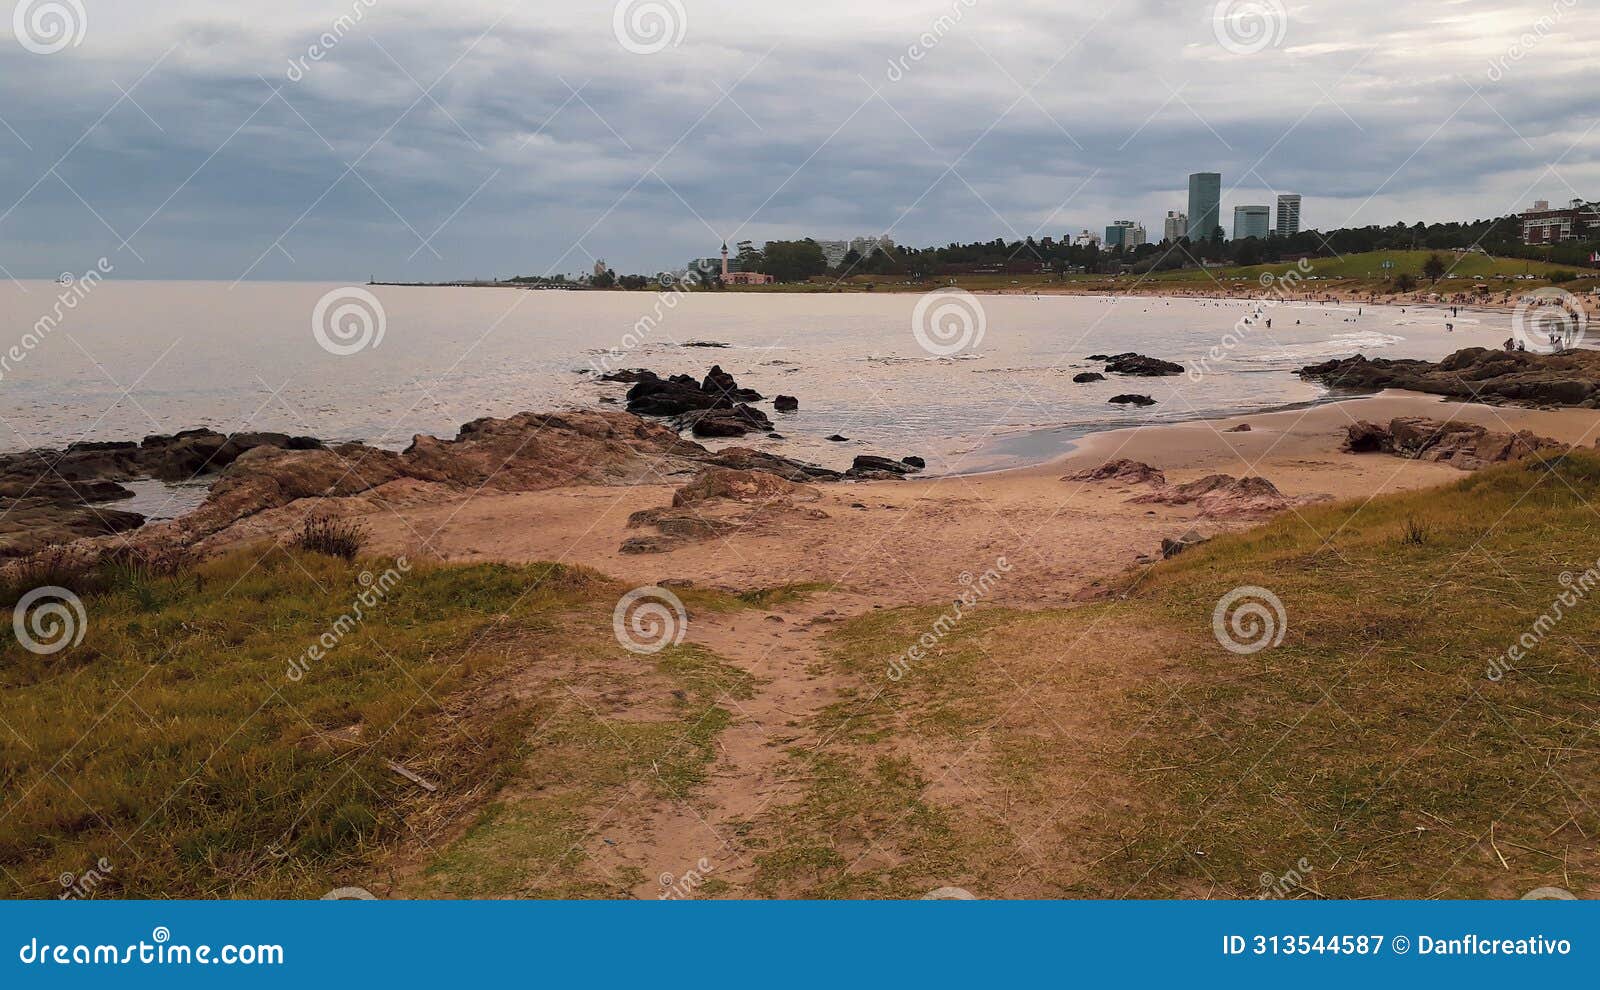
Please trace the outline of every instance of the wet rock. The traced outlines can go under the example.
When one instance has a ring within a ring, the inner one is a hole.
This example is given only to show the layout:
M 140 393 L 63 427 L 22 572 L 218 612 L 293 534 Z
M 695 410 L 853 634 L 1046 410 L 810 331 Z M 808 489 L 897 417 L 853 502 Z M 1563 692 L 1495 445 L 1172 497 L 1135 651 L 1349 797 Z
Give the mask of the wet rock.
M 1182 365 L 1130 352 L 1107 358 L 1107 373 L 1141 377 L 1163 377 L 1181 375 L 1185 370 Z
M 925 459 L 919 456 L 912 455 L 902 458 L 902 463 L 919 470 L 925 469 L 927 465 Z
M 717 399 L 719 405 L 730 405 L 760 401 L 763 397 L 760 393 L 750 389 L 740 387 L 732 375 L 726 372 L 719 366 L 712 366 L 701 386 L 701 390 Z
M 1105 375 L 1093 372 L 1079 374 L 1073 377 L 1073 382 L 1079 384 L 1085 384 L 1097 382 L 1106 381 L 1107 379 Z
M 918 472 L 921 468 L 902 461 L 896 461 L 883 457 L 868 455 L 858 455 L 854 459 L 851 469 L 845 473 L 847 477 L 861 479 L 884 480 L 899 478 Z
M 799 400 L 795 397 L 784 395 L 779 395 L 774 400 L 774 408 L 779 412 L 794 412 L 799 410 Z
M 838 443 L 849 442 L 849 438 L 843 436 L 838 434 L 827 436 L 825 439 L 830 442 L 834 442 Z
M 1122 394 L 1114 397 L 1108 400 L 1110 404 L 1137 405 L 1135 406 L 1146 407 L 1156 404 L 1156 400 L 1146 395 L 1132 394 Z

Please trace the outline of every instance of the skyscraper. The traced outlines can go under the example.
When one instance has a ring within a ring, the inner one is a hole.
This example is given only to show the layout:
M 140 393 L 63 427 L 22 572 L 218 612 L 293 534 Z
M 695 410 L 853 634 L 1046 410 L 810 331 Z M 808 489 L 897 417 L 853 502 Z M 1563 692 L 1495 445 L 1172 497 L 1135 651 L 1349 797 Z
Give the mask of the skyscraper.
M 1144 227 L 1136 221 L 1130 220 L 1116 220 L 1112 225 L 1107 227 L 1104 244 L 1109 249 L 1119 245 L 1125 248 L 1134 248 L 1147 243 L 1147 235 Z
M 1264 205 L 1241 205 L 1234 208 L 1234 219 L 1233 240 L 1240 240 L 1252 237 L 1265 239 L 1269 234 L 1271 218 L 1271 209 Z
M 1302 198 L 1300 194 L 1282 194 L 1277 197 L 1276 232 L 1277 236 L 1283 237 L 1290 236 L 1299 232 L 1301 228 L 1301 206 Z
M 1188 228 L 1187 216 L 1183 213 L 1175 211 L 1168 211 L 1165 221 L 1164 238 L 1168 243 L 1175 243 L 1187 236 Z
M 1221 173 L 1202 172 L 1189 175 L 1188 226 L 1188 236 L 1195 241 L 1210 240 L 1221 231 L 1220 214 Z

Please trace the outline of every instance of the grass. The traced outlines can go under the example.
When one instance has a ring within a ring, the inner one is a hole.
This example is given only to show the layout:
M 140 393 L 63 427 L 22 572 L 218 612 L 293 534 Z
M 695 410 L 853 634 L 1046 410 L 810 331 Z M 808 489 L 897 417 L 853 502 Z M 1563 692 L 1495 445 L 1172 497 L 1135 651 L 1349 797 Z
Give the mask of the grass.
M 1311 273 L 1319 280 L 1302 282 L 1296 292 L 1314 292 L 1319 288 L 1357 289 L 1384 292 L 1394 276 L 1404 273 L 1419 278 L 1418 291 L 1458 292 L 1470 290 L 1474 279 L 1494 279 L 1490 287 L 1519 293 L 1552 282 L 1551 276 L 1573 267 L 1533 260 L 1498 258 L 1473 253 L 1460 256 L 1449 250 L 1364 252 L 1337 257 L 1310 259 Z M 939 287 L 957 287 L 978 293 L 1050 291 L 1069 286 L 1087 292 L 1117 293 L 1138 285 L 1143 292 L 1157 292 L 1164 286 L 1192 289 L 1251 282 L 1259 292 L 1261 275 L 1280 276 L 1295 267 L 1295 261 L 1262 265 L 1203 270 L 1191 268 L 1137 275 L 969 274 L 933 278 L 915 282 L 891 275 L 854 275 L 841 282 L 782 284 L 730 288 L 726 291 L 769 293 L 861 292 L 923 292 Z M 1436 252 L 1457 278 L 1447 278 L 1434 285 L 1421 277 L 1425 261 Z M 1570 291 L 1585 292 L 1597 283 L 1593 273 L 1578 269 L 1579 280 L 1562 284 Z M 1508 281 L 1522 275 L 1536 276 L 1532 281 Z M 1391 270 L 1382 267 L 1385 261 L 1395 265 Z
M 383 890 L 396 854 L 449 836 L 505 786 L 543 775 L 576 784 L 545 804 L 502 802 L 472 827 L 474 836 L 494 833 L 496 821 L 532 822 L 534 836 L 554 835 L 649 769 L 652 786 L 681 790 L 697 786 L 726 716 L 710 699 L 749 690 L 743 676 L 691 646 L 643 658 L 621 649 L 611 629 L 612 608 L 625 588 L 583 570 L 557 566 L 428 566 L 277 550 L 263 559 L 241 554 L 166 573 L 116 565 L 74 574 L 87 618 L 81 643 L 47 656 L 29 652 L 8 636 L 0 660 L 0 883 L 12 897 L 55 897 L 61 875 L 84 873 L 103 859 L 113 866 L 101 897 L 312 897 L 351 884 Z M 573 699 L 645 688 L 660 692 L 652 719 L 622 725 Z M 493 870 L 471 885 L 439 884 L 442 889 L 492 890 Z M 399 766 L 437 787 L 429 794 L 394 767 Z
M 1600 456 L 1583 453 L 1483 471 L 1444 489 L 1304 511 L 1242 535 L 1223 537 L 1159 566 L 1124 599 L 1043 613 L 990 608 L 967 617 L 897 684 L 886 678 L 887 663 L 929 628 L 938 610 L 900 609 L 862 617 L 835 634 L 830 665 L 855 686 L 816 726 L 831 744 L 806 759 L 811 780 L 802 798 L 749 827 L 763 893 L 791 896 L 917 896 L 949 884 L 986 896 L 1085 897 L 1516 897 L 1543 885 L 1592 896 L 1600 874 L 1600 665 L 1600 601 L 1577 601 L 1516 668 L 1494 679 L 1496 659 L 1530 629 L 1572 579 L 1600 560 Z M 1269 589 L 1282 603 L 1287 625 L 1281 644 L 1247 656 L 1224 650 L 1213 632 L 1213 609 L 1228 591 L 1247 584 Z

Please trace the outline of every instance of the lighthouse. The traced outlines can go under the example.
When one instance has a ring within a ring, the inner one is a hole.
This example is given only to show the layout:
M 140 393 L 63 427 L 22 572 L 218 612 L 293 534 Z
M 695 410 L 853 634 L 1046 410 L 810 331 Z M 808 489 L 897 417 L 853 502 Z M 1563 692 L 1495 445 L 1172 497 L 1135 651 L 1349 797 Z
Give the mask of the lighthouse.
M 726 282 L 730 273 L 729 266 L 729 249 L 725 241 L 721 250 L 721 276 Z

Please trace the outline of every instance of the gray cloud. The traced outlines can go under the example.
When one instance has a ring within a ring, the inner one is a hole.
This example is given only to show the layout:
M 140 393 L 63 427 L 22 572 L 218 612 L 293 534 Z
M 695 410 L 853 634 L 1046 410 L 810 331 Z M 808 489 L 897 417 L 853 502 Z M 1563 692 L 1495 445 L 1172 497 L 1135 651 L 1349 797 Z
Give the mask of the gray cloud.
M 150 12 L 91 2 L 83 44 L 46 56 L 0 41 L 0 141 L 0 264 L 17 276 L 49 277 L 113 255 L 120 276 L 223 278 L 435 278 L 583 270 L 599 255 L 621 270 L 653 271 L 714 250 L 721 239 L 851 235 L 889 230 L 907 244 L 1068 232 L 1131 215 L 1156 228 L 1166 209 L 1182 208 L 1188 171 L 1222 170 L 1227 204 L 1301 191 L 1312 226 L 1479 217 L 1511 212 L 1529 199 L 1596 195 L 1593 26 L 1564 2 L 1286 3 L 1282 34 L 1261 52 L 1238 55 L 1217 42 L 1210 1 L 1130 0 L 1082 10 L 1036 0 L 773 4 L 682 0 L 684 40 L 656 54 L 630 53 L 614 34 L 610 2 L 582 10 L 470 0 L 445 11 L 413 0 L 238 1 L 219 13 L 213 4 L 181 3 Z M 337 39 L 322 59 L 309 54 L 324 32 Z

